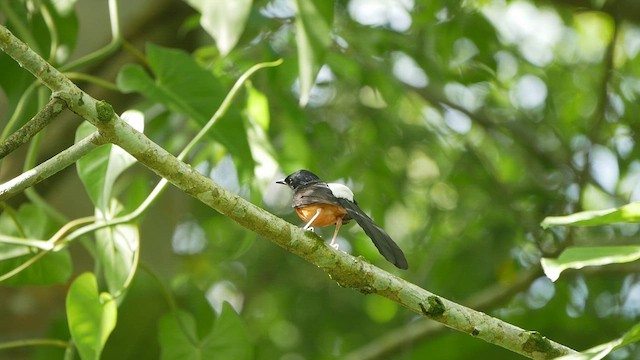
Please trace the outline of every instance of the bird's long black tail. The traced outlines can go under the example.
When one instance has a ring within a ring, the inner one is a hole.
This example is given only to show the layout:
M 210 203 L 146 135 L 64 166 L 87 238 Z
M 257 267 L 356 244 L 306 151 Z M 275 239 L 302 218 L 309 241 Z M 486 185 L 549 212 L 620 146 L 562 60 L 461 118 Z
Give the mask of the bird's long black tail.
M 404 254 L 398 246 L 385 231 L 381 228 L 367 215 L 359 207 L 355 202 L 352 202 L 345 199 L 338 199 L 341 205 L 345 207 L 349 216 L 357 222 L 371 239 L 378 250 L 386 259 L 400 269 L 408 269 L 408 264 Z

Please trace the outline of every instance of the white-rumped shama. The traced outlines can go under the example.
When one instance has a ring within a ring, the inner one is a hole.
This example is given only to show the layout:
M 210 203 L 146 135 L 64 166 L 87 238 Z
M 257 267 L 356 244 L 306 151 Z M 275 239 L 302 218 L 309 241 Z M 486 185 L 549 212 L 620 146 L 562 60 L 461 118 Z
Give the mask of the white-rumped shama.
M 360 225 L 382 255 L 390 262 L 400 269 L 408 269 L 408 264 L 403 252 L 385 231 L 381 228 L 359 207 L 354 199 L 353 193 L 346 185 L 335 183 L 326 183 L 320 180 L 318 176 L 307 170 L 298 170 L 277 183 L 287 185 L 294 191 L 292 205 L 300 219 L 306 222 L 305 230 L 311 227 L 323 227 L 335 224 L 336 228 L 330 244 L 335 249 L 339 246 L 334 242 L 341 226 L 353 219 Z

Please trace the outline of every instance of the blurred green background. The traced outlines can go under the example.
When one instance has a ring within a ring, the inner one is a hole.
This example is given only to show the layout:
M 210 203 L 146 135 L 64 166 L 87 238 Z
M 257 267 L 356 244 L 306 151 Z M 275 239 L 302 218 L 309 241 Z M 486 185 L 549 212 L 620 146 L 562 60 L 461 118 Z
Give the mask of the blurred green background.
M 137 108 L 145 114 L 147 136 L 176 155 L 219 106 L 236 79 L 253 64 L 283 58 L 283 66 L 259 71 L 188 162 L 229 189 L 293 223 L 300 223 L 290 207 L 290 190 L 273 182 L 302 167 L 329 181 L 343 181 L 353 189 L 358 203 L 394 238 L 406 254 L 411 268 L 403 272 L 386 263 L 356 224 L 341 230 L 340 247 L 443 297 L 469 305 L 580 351 L 620 336 L 636 322 L 640 313 L 640 284 L 635 263 L 566 273 L 554 284 L 541 274 L 540 257 L 553 257 L 569 245 L 638 244 L 638 224 L 541 230 L 543 217 L 617 206 L 640 199 L 637 138 L 640 88 L 640 8 L 635 0 L 570 1 L 438 0 L 357 0 L 316 3 L 320 15 L 300 20 L 295 7 L 314 2 L 277 0 L 252 2 L 236 46 L 223 56 L 207 29 L 203 2 L 162 1 L 121 2 L 118 16 L 127 46 L 119 46 L 103 59 L 76 70 L 111 83 L 112 87 L 69 74 L 87 93 L 112 104 L 118 113 Z M 241 227 L 176 189 L 169 188 L 140 221 L 140 268 L 118 311 L 118 323 L 103 352 L 103 359 L 159 359 L 161 318 L 171 311 L 169 296 L 194 319 L 197 333 L 204 336 L 216 321 L 226 300 L 239 313 L 254 359 L 463 359 L 476 358 L 517 359 L 517 355 L 464 334 L 436 326 L 386 299 L 341 288 L 320 270 Z M 110 27 L 107 1 L 71 0 L 68 9 L 43 1 L 0 1 L 0 20 L 59 68 L 110 43 Z M 69 283 L 51 286 L 0 286 L 0 342 L 45 337 L 68 339 L 64 302 Z M 73 166 L 35 187 L 38 194 L 68 219 L 93 215 L 93 207 Z M 6 128 L 32 77 L 1 53 L 0 125 L 11 132 L 37 112 L 37 95 L 28 99 L 21 118 Z M 40 162 L 71 145 L 80 119 L 67 111 L 46 129 L 35 154 Z M 140 165 L 133 166 L 116 183 L 118 198 L 127 205 L 141 202 L 159 178 Z M 65 350 L 53 347 L 29 347 L 0 352 L 3 359 L 60 359 Z M 88 248 L 79 242 L 70 246 L 74 275 L 98 268 Z M 1 161 L 0 183 L 21 173 L 27 153 L 25 146 Z M 305 107 L 300 106 L 305 81 L 299 69 L 305 63 L 319 70 Z M 153 89 L 168 91 L 192 105 L 196 112 L 188 115 Z M 301 33 L 298 21 L 305 22 L 314 61 L 300 53 Z M 637 346 L 632 345 L 611 355 L 612 359 L 638 358 Z M 7 208 L 20 209 L 32 201 L 22 194 L 7 201 Z M 47 6 L 58 33 L 53 37 L 38 6 Z M 49 237 L 61 224 L 50 218 Z M 318 231 L 328 239 L 333 227 Z M 52 42 L 57 43 L 57 53 L 49 54 Z M 231 5 L 227 17 L 238 15 Z

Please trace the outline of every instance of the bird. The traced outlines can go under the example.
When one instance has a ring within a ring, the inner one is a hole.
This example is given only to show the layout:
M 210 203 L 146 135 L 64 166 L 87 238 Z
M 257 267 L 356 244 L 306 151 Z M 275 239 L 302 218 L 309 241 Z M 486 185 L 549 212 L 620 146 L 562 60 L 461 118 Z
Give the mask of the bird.
M 313 173 L 307 170 L 301 169 L 289 175 L 284 179 L 275 182 L 287 186 L 293 191 L 292 206 L 300 219 L 306 222 L 303 229 L 308 230 L 314 227 L 322 227 L 335 225 L 335 231 L 329 245 L 338 250 L 338 245 L 335 241 L 341 226 L 353 219 L 357 222 L 374 244 L 384 258 L 400 269 L 408 269 L 408 264 L 405 255 L 399 247 L 386 232 L 373 221 L 358 205 L 354 198 L 353 192 L 345 185 L 338 183 L 326 183 Z

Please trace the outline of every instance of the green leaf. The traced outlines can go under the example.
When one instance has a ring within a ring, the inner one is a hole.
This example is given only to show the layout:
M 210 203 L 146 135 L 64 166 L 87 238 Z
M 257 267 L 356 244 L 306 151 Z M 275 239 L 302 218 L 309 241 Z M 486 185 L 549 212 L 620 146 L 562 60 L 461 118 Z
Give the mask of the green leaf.
M 159 327 L 159 341 L 161 348 L 161 359 L 165 360 L 178 359 L 195 359 L 200 352 L 198 346 L 196 326 L 195 319 L 189 314 L 181 311 L 177 311 L 166 315 L 160 320 Z
M 52 235 L 56 230 L 56 225 L 43 209 L 31 203 L 25 203 L 19 207 L 13 218 L 6 212 L 0 213 L 0 232 L 3 234 L 17 236 L 23 235 L 28 238 L 37 239 L 45 239 Z M 21 233 L 18 228 L 23 232 Z
M 117 78 L 117 85 L 124 92 L 139 92 L 148 98 L 161 104 L 174 112 L 182 114 L 194 120 L 202 126 L 206 124 L 222 101 L 223 89 L 217 78 L 203 68 L 187 53 L 181 50 L 163 48 L 153 45 L 148 45 L 147 50 L 149 64 L 155 76 L 153 80 L 139 65 L 132 65 L 124 66 Z M 218 121 L 209 135 L 222 144 L 245 164 L 253 166 L 247 139 L 242 122 L 230 116 L 226 116 Z
M 159 340 L 162 350 L 162 360 L 184 359 L 229 359 L 240 360 L 253 358 L 253 350 L 243 322 L 230 305 L 225 303 L 220 315 L 216 320 L 211 331 L 201 339 L 198 338 L 195 320 L 190 314 L 181 311 L 171 314 L 167 314 L 161 319 L 159 327 Z
M 625 263 L 634 261 L 640 259 L 640 246 L 613 246 L 611 247 L 571 247 L 564 250 L 560 256 L 556 259 L 545 258 L 541 259 L 542 266 L 547 277 L 553 281 L 556 281 L 564 270 L 571 269 L 580 269 L 587 266 L 599 266 L 617 263 Z
M 174 112 L 180 113 L 192 118 L 202 125 L 207 122 L 222 99 L 221 92 L 221 86 L 217 78 L 203 68 L 187 53 L 181 50 L 164 48 L 149 44 L 147 48 L 147 56 L 150 68 L 155 76 L 154 80 L 138 65 L 130 65 L 123 67 L 117 78 L 117 85 L 124 93 L 139 92 L 147 97 L 164 105 Z
M 106 172 L 109 166 L 109 156 L 112 145 L 108 144 L 97 148 L 76 162 L 76 167 L 80 178 L 91 200 L 96 208 L 102 209 L 106 209 L 106 201 L 110 195 L 111 187 L 107 187 L 106 176 Z M 95 127 L 87 122 L 83 122 L 76 131 L 76 135 L 75 142 L 78 142 L 94 131 L 96 131 Z M 104 195 L 106 191 L 109 195 Z
M 77 163 L 78 172 L 83 183 L 96 207 L 96 215 L 99 220 L 111 220 L 122 212 L 122 207 L 112 193 L 114 184 L 119 176 L 137 160 L 116 145 L 109 144 L 100 147 L 81 159 Z M 139 243 L 139 234 L 137 224 L 119 224 L 96 231 L 96 254 L 104 271 L 104 275 L 109 291 L 115 294 L 122 290 L 137 263 L 136 259 Z M 126 111 L 121 117 L 135 128 L 142 132 L 144 125 L 144 119 L 141 113 L 134 111 Z M 92 133 L 95 129 L 91 124 L 83 123 L 76 132 L 76 142 Z
M 251 8 L 252 0 L 236 0 L 232 1 L 222 0 L 209 0 L 200 2 L 199 6 L 195 6 L 200 10 L 202 15 L 200 21 L 201 26 L 215 39 L 217 47 L 223 57 L 227 55 L 235 46 L 244 30 Z
M 136 162 L 136 159 L 116 145 L 109 144 L 99 147 L 79 160 L 78 159 L 77 166 L 78 173 L 91 199 L 95 206 L 103 215 L 106 214 L 112 194 L 113 187 L 119 175 Z M 122 118 L 139 131 L 142 131 L 144 124 L 144 119 L 139 112 L 126 112 L 122 114 Z M 76 132 L 76 143 L 90 134 L 95 131 L 95 127 L 85 121 L 78 128 Z
M 9 286 L 38 285 L 44 285 L 63 284 L 67 282 L 72 273 L 72 264 L 71 257 L 67 249 L 63 249 L 58 251 L 49 253 L 36 262 L 28 266 L 26 269 L 2 282 L 0 284 Z M 36 253 L 16 257 L 6 260 L 0 261 L 0 274 L 8 273 L 32 258 Z M 11 251 L 8 245 L 0 245 L 0 253 Z
M 91 273 L 83 273 L 70 286 L 66 301 L 67 315 L 69 328 L 72 338 L 82 360 L 99 359 L 103 348 L 110 334 L 116 326 L 117 312 L 116 302 L 110 294 L 106 293 L 99 294 L 95 276 Z
M 16 275 L 2 282 L 1 285 L 48 285 L 65 283 L 72 274 L 72 266 L 71 257 L 67 249 L 64 248 L 58 251 L 49 253 Z M 52 235 L 55 230 L 55 225 L 42 209 L 32 204 L 23 204 L 15 214 L 15 219 L 11 218 L 7 212 L 0 213 L 0 234 L 17 237 L 22 236 L 17 227 L 20 227 L 28 239 L 43 239 Z M 35 250 L 26 246 L 7 244 L 0 244 L 0 274 L 5 274 L 28 261 L 37 254 Z
M 139 228 L 137 224 L 127 223 L 103 228 L 96 231 L 96 254 L 104 271 L 104 275 L 109 291 L 114 294 L 121 292 L 126 285 L 132 273 L 137 265 L 137 256 L 139 249 L 139 243 L 140 239 Z M 119 213 L 122 207 L 114 198 L 112 204 L 112 209 L 108 212 L 115 215 Z
M 305 106 L 308 102 L 311 89 L 312 88 L 319 70 L 324 61 L 324 57 L 327 49 L 331 42 L 334 5 L 333 1 L 296 0 L 297 13 L 295 22 L 296 26 L 296 41 L 298 50 L 299 64 L 300 92 L 300 105 Z
M 603 358 L 612 352 L 633 343 L 640 341 L 640 324 L 637 324 L 623 336 L 617 339 L 611 341 L 591 348 L 580 353 L 563 356 L 555 359 L 558 360 L 598 360 Z
M 211 350 L 221 358 L 234 359 L 253 359 L 253 349 L 246 329 L 243 321 L 230 304 L 225 302 L 220 315 L 217 319 L 210 334 L 203 339 L 203 340 Z
M 635 202 L 623 206 L 619 208 L 615 208 L 591 211 L 585 211 L 565 216 L 546 217 L 541 224 L 544 229 L 554 226 L 564 225 L 583 226 L 591 226 L 606 225 L 621 222 L 640 222 L 640 202 Z

